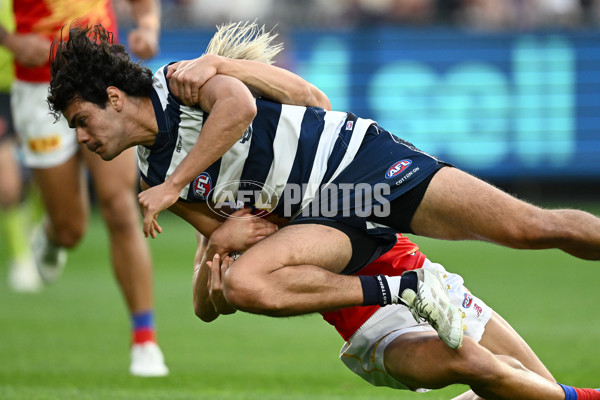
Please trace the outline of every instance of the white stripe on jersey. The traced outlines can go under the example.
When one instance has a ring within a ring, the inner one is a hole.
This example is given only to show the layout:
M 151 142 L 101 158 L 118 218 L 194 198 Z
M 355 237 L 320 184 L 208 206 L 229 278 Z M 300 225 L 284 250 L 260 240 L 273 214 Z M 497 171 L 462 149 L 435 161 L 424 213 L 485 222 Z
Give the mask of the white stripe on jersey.
M 144 176 L 148 176 L 149 163 L 148 163 L 147 159 L 150 154 L 150 150 L 144 146 L 140 145 L 138 145 L 134 147 L 136 147 L 137 157 L 138 166 L 141 172 Z
M 237 198 L 238 185 L 234 185 L 233 183 L 239 183 L 242 173 L 249 151 L 252 140 L 252 134 L 249 140 L 246 140 L 243 144 L 239 139 L 221 158 L 220 167 L 218 177 L 218 182 L 213 191 L 212 200 L 215 201 L 224 197 L 220 196 L 225 189 L 229 192 L 226 194 L 232 193 L 235 198 Z
M 348 113 L 333 111 L 327 111 L 324 118 L 325 122 L 323 131 L 320 138 L 309 179 L 306 186 L 306 190 L 298 213 L 313 200 L 317 191 L 318 191 L 327 169 L 327 164 L 335 143 L 338 138 L 344 123 L 348 117 Z
M 167 171 L 165 179 L 169 177 L 188 154 L 197 141 L 199 134 L 204 122 L 204 113 L 196 108 L 180 105 L 180 123 L 178 129 L 178 135 L 175 150 L 172 154 L 171 162 Z M 188 193 L 188 187 L 187 185 L 180 191 L 180 197 L 186 198 Z
M 162 109 L 165 110 L 168 104 L 168 100 L 164 93 L 168 93 L 168 87 L 165 75 L 164 74 L 164 67 L 163 67 L 153 75 L 153 85 L 157 93 L 162 106 Z
M 304 107 L 288 105 L 282 105 L 280 117 L 273 143 L 273 149 L 274 157 L 261 194 L 261 199 L 269 199 L 274 190 L 278 198 L 281 198 L 292 169 L 295 158 L 297 152 L 303 118 L 307 109 Z
M 362 142 L 367 130 L 371 124 L 375 123 L 375 121 L 368 119 L 364 119 L 358 118 L 355 123 L 354 131 L 347 149 L 345 154 L 341 162 L 335 172 L 332 176 L 328 183 L 332 182 L 353 160 Z

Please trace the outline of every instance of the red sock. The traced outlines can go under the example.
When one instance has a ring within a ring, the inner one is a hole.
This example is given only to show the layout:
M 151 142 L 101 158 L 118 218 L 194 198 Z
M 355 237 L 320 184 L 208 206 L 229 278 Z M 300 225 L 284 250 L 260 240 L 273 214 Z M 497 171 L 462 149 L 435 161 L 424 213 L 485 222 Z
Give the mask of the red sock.
M 132 329 L 133 327 L 132 336 L 133 344 L 141 344 L 150 341 L 155 343 L 155 339 L 154 316 L 152 310 L 136 313 L 131 316 L 132 320 Z
M 133 331 L 133 344 L 141 344 L 150 341 L 154 342 L 155 340 L 155 332 L 153 328 L 144 328 L 140 329 L 137 329 Z
M 599 391 L 595 389 L 584 388 L 586 389 L 578 388 L 574 388 L 577 394 L 577 399 L 580 400 L 600 400 L 600 391 Z

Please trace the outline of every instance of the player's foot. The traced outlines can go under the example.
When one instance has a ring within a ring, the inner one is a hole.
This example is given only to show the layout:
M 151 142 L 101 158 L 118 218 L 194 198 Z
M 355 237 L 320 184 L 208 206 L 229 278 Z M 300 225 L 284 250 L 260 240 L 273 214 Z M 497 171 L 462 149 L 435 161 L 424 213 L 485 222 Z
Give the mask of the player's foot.
M 418 323 L 422 320 L 427 322 L 437 331 L 439 336 L 450 348 L 457 349 L 462 345 L 463 337 L 463 332 L 462 313 L 457 307 L 451 304 L 448 294 L 447 286 L 438 272 L 428 270 L 421 268 L 408 272 L 413 272 L 417 273 L 418 281 L 418 294 L 411 289 L 405 289 L 401 295 L 402 302 L 406 304 L 415 319 Z
M 61 274 L 65 266 L 67 258 L 67 253 L 65 248 L 55 245 L 49 241 L 42 225 L 40 225 L 35 230 L 33 234 L 32 245 L 35 261 L 39 274 L 43 281 L 48 284 L 56 281 Z
M 9 274 L 9 284 L 12 290 L 19 292 L 38 292 L 42 286 L 42 281 L 39 274 L 33 259 L 28 258 L 23 260 L 16 260 L 11 263 Z
M 133 344 L 131 351 L 131 358 L 130 373 L 135 376 L 144 377 L 162 377 L 168 375 L 169 371 L 167 366 L 165 364 L 163 355 L 158 345 L 154 342 L 149 341 L 141 344 Z

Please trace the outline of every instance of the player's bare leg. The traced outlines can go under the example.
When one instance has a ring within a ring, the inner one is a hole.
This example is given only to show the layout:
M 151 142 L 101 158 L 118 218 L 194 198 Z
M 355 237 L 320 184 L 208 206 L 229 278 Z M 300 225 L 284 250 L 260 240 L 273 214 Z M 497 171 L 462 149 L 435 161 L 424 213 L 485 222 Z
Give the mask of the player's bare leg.
M 518 334 L 501 316 L 494 312 L 487 324 L 483 335 L 479 344 L 497 355 L 507 355 L 517 360 L 528 369 L 554 383 L 555 379 L 545 366 L 529 346 Z M 456 400 L 476 400 L 482 399 L 471 390 L 453 399 Z
M 126 151 L 110 162 L 104 161 L 99 157 L 86 149 L 82 149 L 93 178 L 100 208 L 108 229 L 111 249 L 111 256 L 115 274 L 124 294 L 130 312 L 138 312 L 153 308 L 152 289 L 152 271 L 151 260 L 147 244 L 141 232 L 138 206 L 135 197 L 135 190 L 137 183 L 137 174 L 132 151 Z
M 243 254 L 229 269 L 224 279 L 225 293 L 228 302 L 239 310 L 274 316 L 285 316 L 302 314 L 343 307 L 361 305 L 363 301 L 361 284 L 359 277 L 339 275 L 350 260 L 352 248 L 349 238 L 343 233 L 333 228 L 315 224 L 289 225 L 256 244 Z
M 162 376 L 168 373 L 161 353 L 155 342 L 153 316 L 152 267 L 150 253 L 140 227 L 139 210 L 135 193 L 137 182 L 137 170 L 135 166 L 134 149 L 129 149 L 108 163 L 94 154 L 83 148 L 82 151 L 92 174 L 101 212 L 108 228 L 113 269 L 132 317 L 133 329 L 133 339 L 131 373 L 135 375 L 148 376 Z
M 384 355 L 385 366 L 388 373 L 411 388 L 428 388 L 435 389 L 458 383 L 468 384 L 479 397 L 486 399 L 532 399 L 564 400 L 564 391 L 559 385 L 527 369 L 518 361 L 512 357 L 495 355 L 469 338 L 465 338 L 462 347 L 457 350 L 450 349 L 432 332 L 412 332 L 399 336 L 387 346 Z M 465 393 L 461 399 L 473 398 L 470 393 Z
M 42 282 L 35 264 L 28 236 L 28 220 L 25 206 L 21 201 L 23 183 L 18 163 L 14 151 L 14 144 L 11 138 L 1 137 L 8 132 L 0 132 L 0 236 L 4 242 L 8 253 L 10 263 L 9 272 L 9 283 L 12 289 L 19 292 L 33 292 L 39 290 Z M 0 117 L 0 125 L 7 126 L 6 122 Z
M 34 233 L 33 249 L 36 255 L 36 260 L 40 274 L 46 282 L 51 282 L 58 278 L 66 261 L 66 249 L 75 247 L 82 238 L 86 228 L 89 209 L 89 202 L 82 172 L 81 156 L 77 153 L 68 160 L 57 166 L 40 169 L 33 169 L 34 179 L 40 190 L 42 200 L 46 213 L 45 221 Z
M 501 316 L 494 312 L 492 316 L 486 325 L 486 328 L 479 344 L 492 352 L 493 354 L 509 356 L 517 360 L 521 363 L 528 369 L 545 378 L 553 382 L 556 382 L 549 370 L 545 366 L 530 347 L 510 325 Z
M 72 248 L 79 243 L 86 229 L 89 206 L 87 192 L 83 175 L 80 155 L 77 153 L 64 163 L 54 167 L 33 170 L 35 181 L 39 187 L 47 218 L 45 230 L 49 240 L 57 245 L 68 248 Z
M 411 222 L 411 227 L 416 234 L 429 237 L 452 240 L 483 240 L 514 248 L 527 249 L 537 249 L 558 248 L 570 254 L 585 259 L 600 259 L 600 218 L 583 211 L 570 209 L 558 210 L 546 210 L 520 200 L 456 168 L 444 167 L 434 176 Z
M 20 171 L 13 152 L 13 145 L 11 140 L 7 139 L 3 139 L 0 143 L 0 207 L 3 209 L 13 206 L 19 202 L 21 195 L 21 188 L 22 184 Z M 0 124 L 2 124 L 3 120 L 0 120 Z

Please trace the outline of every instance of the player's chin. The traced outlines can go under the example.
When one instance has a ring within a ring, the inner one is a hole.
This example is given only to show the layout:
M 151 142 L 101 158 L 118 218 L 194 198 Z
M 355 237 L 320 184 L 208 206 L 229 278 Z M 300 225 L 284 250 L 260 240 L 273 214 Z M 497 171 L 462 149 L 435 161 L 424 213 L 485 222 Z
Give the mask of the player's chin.
M 97 154 L 105 161 L 110 161 L 114 159 L 118 154 L 102 151 L 96 151 Z

